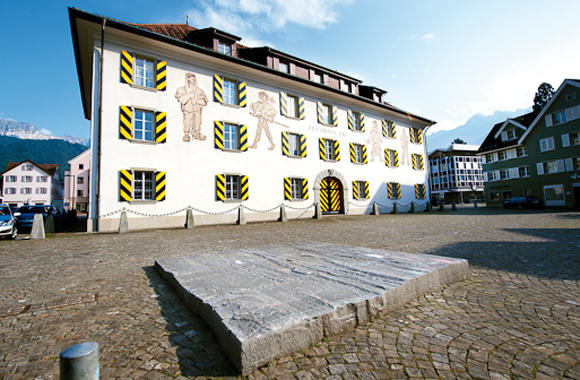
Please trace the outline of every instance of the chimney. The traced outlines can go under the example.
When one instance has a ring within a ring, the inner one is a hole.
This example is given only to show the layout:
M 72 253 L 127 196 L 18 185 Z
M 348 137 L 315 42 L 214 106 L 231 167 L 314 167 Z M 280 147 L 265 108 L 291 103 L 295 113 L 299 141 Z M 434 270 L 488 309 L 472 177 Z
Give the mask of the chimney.
M 189 16 L 190 18 L 189 14 L 186 14 L 186 25 L 189 25 Z

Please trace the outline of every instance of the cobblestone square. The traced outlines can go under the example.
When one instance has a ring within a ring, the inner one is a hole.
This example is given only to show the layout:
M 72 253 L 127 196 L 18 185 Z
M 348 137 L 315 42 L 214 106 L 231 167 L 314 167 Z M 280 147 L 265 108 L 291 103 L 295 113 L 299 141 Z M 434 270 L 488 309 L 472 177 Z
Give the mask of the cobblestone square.
M 303 241 L 313 241 L 462 258 L 469 260 L 471 274 L 469 278 L 422 297 L 393 312 L 366 325 L 325 339 L 300 352 L 275 360 L 251 373 L 248 378 L 311 379 L 471 378 L 499 379 L 520 378 L 580 378 L 580 213 L 488 210 L 479 208 L 445 212 L 371 216 L 338 216 L 278 223 L 198 227 L 191 230 L 158 230 L 125 234 L 57 234 L 44 241 L 0 241 L 0 379 L 58 379 L 58 355 L 65 346 L 92 339 L 101 345 L 101 378 L 175 379 L 237 376 L 208 327 L 182 304 L 173 289 L 164 282 L 153 267 L 155 259 L 193 253 Z

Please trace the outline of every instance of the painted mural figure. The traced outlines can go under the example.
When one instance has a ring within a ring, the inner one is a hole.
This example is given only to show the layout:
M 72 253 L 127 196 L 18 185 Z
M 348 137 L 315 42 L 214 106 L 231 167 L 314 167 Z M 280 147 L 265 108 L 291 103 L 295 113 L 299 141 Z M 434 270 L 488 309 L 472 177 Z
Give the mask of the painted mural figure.
M 185 73 L 185 86 L 178 88 L 175 94 L 175 98 L 181 103 L 181 108 L 183 115 L 183 133 L 184 131 L 183 141 L 188 142 L 192 139 L 191 138 L 202 141 L 207 138 L 201 132 L 202 115 L 203 107 L 207 106 L 208 100 L 204 91 L 197 86 L 197 80 L 195 74 L 191 73 Z
M 263 90 L 259 94 L 259 100 L 251 104 L 250 105 L 250 114 L 258 119 L 258 126 L 254 140 L 254 141 L 250 148 L 255 149 L 260 139 L 262 131 L 265 133 L 270 143 L 269 150 L 273 150 L 275 146 L 269 127 L 269 122 L 274 122 L 274 118 L 276 114 L 276 109 L 269 103 L 273 102 Z
M 373 161 L 376 159 L 381 162 L 382 150 L 382 145 L 381 143 L 382 139 L 381 132 L 378 125 L 378 123 L 375 119 L 373 122 L 373 127 L 370 132 L 370 136 L 367 142 L 371 145 L 370 160 Z
M 408 166 L 410 165 L 408 156 L 409 146 L 409 141 L 410 137 L 408 134 L 410 130 L 411 129 L 405 128 L 401 128 L 401 134 L 402 132 L 401 141 L 401 154 L 399 155 L 400 159 L 400 162 L 401 166 Z

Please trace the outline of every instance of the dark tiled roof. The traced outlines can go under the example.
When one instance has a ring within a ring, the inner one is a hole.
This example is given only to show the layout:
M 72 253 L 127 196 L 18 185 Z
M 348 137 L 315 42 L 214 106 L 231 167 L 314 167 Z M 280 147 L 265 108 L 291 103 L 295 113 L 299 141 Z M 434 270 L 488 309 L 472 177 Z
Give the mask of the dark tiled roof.
M 53 176 L 56 170 L 58 170 L 58 164 L 38 164 L 30 160 L 25 160 L 21 162 L 8 162 L 6 168 L 2 174 L 3 174 L 12 169 L 26 162 L 28 162 L 36 166 L 51 176 Z
M 495 138 L 496 133 L 507 120 L 513 120 L 527 128 L 530 126 L 538 114 L 540 112 L 536 111 L 537 112 L 532 111 L 532 112 L 519 116 L 515 118 L 511 118 L 495 124 L 479 148 L 478 153 L 505 148 L 512 146 L 518 145 L 518 140 L 511 140 L 505 142 L 501 140 L 501 135 Z
M 168 36 L 172 38 L 177 39 L 183 41 L 189 41 L 187 37 L 189 33 L 197 29 L 185 24 L 130 24 L 137 27 L 149 30 L 150 31 Z

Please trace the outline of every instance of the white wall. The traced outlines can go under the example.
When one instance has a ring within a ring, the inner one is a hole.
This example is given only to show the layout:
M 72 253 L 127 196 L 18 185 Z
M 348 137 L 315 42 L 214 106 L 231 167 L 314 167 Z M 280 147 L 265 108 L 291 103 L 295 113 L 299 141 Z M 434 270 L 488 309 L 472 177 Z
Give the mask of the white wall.
M 19 207 L 25 204 L 43 204 L 50 205 L 52 200 L 51 195 L 53 192 L 53 182 L 52 177 L 45 172 L 34 165 L 32 165 L 32 171 L 24 171 L 23 166 L 30 164 L 25 162 L 3 174 L 3 202 L 7 204 L 15 204 Z M 32 182 L 22 182 L 22 176 L 32 176 Z M 30 188 L 32 192 L 29 194 L 21 194 L 21 189 Z M 16 176 L 16 182 L 7 182 L 8 176 Z M 16 194 L 9 194 L 6 188 L 16 188 Z M 38 182 L 37 177 L 46 177 L 46 182 Z M 46 194 L 39 194 L 37 189 L 46 189 Z

